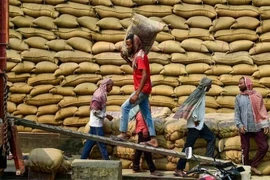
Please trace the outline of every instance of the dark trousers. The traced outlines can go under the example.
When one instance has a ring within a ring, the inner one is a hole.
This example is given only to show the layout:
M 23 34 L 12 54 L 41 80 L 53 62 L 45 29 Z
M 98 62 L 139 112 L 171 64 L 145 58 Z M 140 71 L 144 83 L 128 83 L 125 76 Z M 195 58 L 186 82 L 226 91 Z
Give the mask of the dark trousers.
M 139 150 L 136 150 L 135 153 L 133 164 L 133 170 L 140 170 L 140 160 L 142 153 L 144 153 L 144 157 L 146 161 L 148 166 L 151 173 L 155 171 L 156 169 L 155 165 L 152 158 L 152 154 L 151 152 L 147 152 Z M 138 143 L 143 142 L 145 142 L 151 140 L 150 136 L 149 136 L 146 138 L 144 137 L 142 132 L 139 132 L 138 135 Z
M 206 156 L 211 157 L 215 156 L 214 155 L 215 147 L 215 142 L 216 138 L 214 133 L 204 124 L 203 128 L 200 130 L 195 129 L 197 128 L 188 128 L 188 131 L 186 141 L 183 149 L 182 152 L 185 152 L 185 148 L 190 147 L 194 148 L 193 147 L 197 139 L 198 138 L 200 137 L 206 140 L 207 142 L 207 147 Z M 177 169 L 180 170 L 184 170 L 186 165 L 187 159 L 185 158 L 180 158 L 177 164 Z
M 243 164 L 246 165 L 251 165 L 251 167 L 257 167 L 266 154 L 268 150 L 267 137 L 264 133 L 262 129 L 261 131 L 257 132 L 248 132 L 244 134 L 240 134 L 241 139 L 242 153 L 243 159 Z M 257 153 L 251 162 L 249 160 L 250 142 L 250 139 L 252 136 L 255 140 L 258 147 Z
M 109 160 L 109 157 L 107 149 L 105 144 L 100 142 L 98 142 L 91 140 L 87 140 L 85 144 L 82 152 L 81 159 L 87 159 L 94 145 L 97 143 L 98 146 L 103 159 L 105 160 Z M 105 136 L 104 135 L 103 127 L 90 127 L 89 135 L 90 134 L 101 136 Z

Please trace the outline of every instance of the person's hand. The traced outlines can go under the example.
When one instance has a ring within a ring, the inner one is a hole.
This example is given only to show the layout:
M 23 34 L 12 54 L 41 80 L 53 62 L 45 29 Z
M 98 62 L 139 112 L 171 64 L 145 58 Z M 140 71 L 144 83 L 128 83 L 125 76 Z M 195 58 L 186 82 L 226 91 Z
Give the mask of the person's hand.
M 195 127 L 197 127 L 200 123 L 200 121 L 194 121 Z
M 128 62 L 129 61 L 130 61 L 126 55 L 122 52 L 120 54 L 123 59 Z
M 244 126 L 243 126 L 239 128 L 239 132 L 242 134 L 245 134 L 246 131 Z
M 137 93 L 136 95 L 135 93 L 134 95 L 130 97 L 130 103 L 133 104 L 137 101 L 138 97 Z
M 269 132 L 269 127 L 265 127 L 264 129 L 263 127 L 264 134 L 268 134 Z
M 106 117 L 110 122 L 111 120 L 112 122 L 113 118 L 111 115 L 107 114 Z

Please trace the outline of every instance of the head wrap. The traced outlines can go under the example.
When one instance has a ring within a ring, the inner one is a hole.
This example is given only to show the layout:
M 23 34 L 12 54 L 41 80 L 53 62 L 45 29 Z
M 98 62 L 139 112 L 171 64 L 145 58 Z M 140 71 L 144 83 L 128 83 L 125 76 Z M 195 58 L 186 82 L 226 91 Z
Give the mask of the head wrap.
M 212 84 L 212 80 L 206 77 L 205 77 L 201 79 L 198 86 L 191 94 L 183 103 L 179 108 L 173 117 L 178 119 L 180 118 L 189 119 L 189 118 L 193 112 L 198 106 L 201 102 L 201 101 L 205 94 L 205 92 L 208 86 Z

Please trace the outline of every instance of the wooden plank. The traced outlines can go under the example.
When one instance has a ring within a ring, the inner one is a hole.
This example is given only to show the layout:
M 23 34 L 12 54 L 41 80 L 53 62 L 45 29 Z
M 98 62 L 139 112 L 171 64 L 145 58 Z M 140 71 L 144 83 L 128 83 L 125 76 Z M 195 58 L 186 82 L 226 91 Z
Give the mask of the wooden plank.
M 51 132 L 63 134 L 69 136 L 80 138 L 88 139 L 108 144 L 113 145 L 126 147 L 149 152 L 154 153 L 161 154 L 166 156 L 170 156 L 184 158 L 186 157 L 184 153 L 166 149 L 162 148 L 156 148 L 149 146 L 128 142 L 124 142 L 112 140 L 111 138 L 105 137 L 74 131 L 67 129 L 60 128 L 60 127 L 43 124 L 37 122 L 31 121 L 24 119 L 10 116 L 8 119 L 18 125 L 20 125 L 37 129 L 39 129 Z M 209 162 L 210 163 L 214 161 L 213 158 L 212 158 L 196 155 L 196 159 L 199 161 L 205 162 Z M 228 162 L 229 161 L 219 160 L 221 159 L 216 159 L 216 161 L 224 162 Z M 194 157 L 192 159 L 196 160 L 194 158 Z

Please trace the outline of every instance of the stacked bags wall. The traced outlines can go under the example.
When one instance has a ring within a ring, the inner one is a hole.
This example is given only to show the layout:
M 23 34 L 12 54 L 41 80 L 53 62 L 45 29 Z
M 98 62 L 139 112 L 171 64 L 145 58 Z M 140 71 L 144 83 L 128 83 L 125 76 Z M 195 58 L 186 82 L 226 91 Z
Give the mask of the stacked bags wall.
M 140 14 L 167 25 L 158 35 L 149 55 L 153 88 L 150 100 L 152 107 L 158 109 L 165 106 L 166 118 L 185 100 L 196 87 L 200 79 L 205 76 L 213 80 L 213 87 L 207 94 L 206 101 L 207 113 L 233 113 L 235 95 L 239 93 L 237 85 L 240 77 L 244 75 L 253 79 L 254 88 L 262 94 L 268 111 L 270 111 L 269 89 L 270 85 L 269 33 L 270 27 L 270 3 L 266 0 L 137 0 L 9 0 L 9 43 L 7 49 L 8 60 L 7 65 L 8 84 L 10 88 L 8 103 L 8 112 L 13 115 L 41 123 L 64 127 L 76 131 L 83 131 L 85 125 L 89 119 L 89 104 L 92 95 L 102 78 L 111 77 L 115 83 L 113 89 L 108 96 L 107 110 L 115 114 L 115 121 L 105 123 L 107 135 L 117 132 L 120 106 L 127 98 L 133 90 L 132 70 L 120 56 L 120 51 L 127 29 L 131 22 L 133 12 Z M 182 141 L 180 135 L 172 139 L 178 143 L 176 147 L 171 145 L 167 129 L 167 124 L 163 121 L 160 135 L 165 143 L 164 148 L 181 148 L 177 140 Z M 44 131 L 20 126 L 18 131 L 35 133 Z M 157 112 L 153 108 L 152 113 L 154 117 Z M 115 149 L 111 149 L 111 153 L 117 154 Z M 165 157 L 159 157 L 163 163 Z

